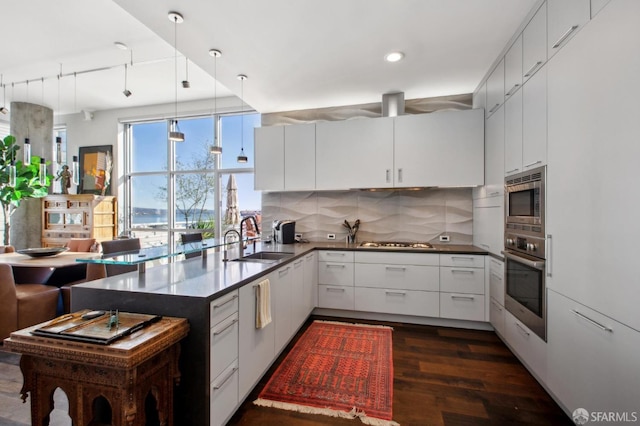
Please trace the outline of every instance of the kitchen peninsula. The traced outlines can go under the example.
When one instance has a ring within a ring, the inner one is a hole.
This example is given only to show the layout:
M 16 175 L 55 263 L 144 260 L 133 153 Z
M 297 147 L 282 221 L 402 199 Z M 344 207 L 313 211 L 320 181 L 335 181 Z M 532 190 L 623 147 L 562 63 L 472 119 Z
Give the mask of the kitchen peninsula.
M 72 310 L 89 309 L 117 309 L 124 311 L 183 317 L 189 319 L 190 333 L 183 341 L 180 365 L 182 380 L 176 392 L 175 411 L 181 424 L 224 424 L 246 397 L 315 307 L 331 308 L 319 295 L 318 279 L 324 280 L 328 274 L 319 270 L 319 264 L 325 267 L 330 275 L 333 271 L 351 270 L 352 293 L 358 284 L 353 285 L 354 265 L 358 264 L 357 256 L 390 255 L 400 258 L 410 256 L 412 260 L 396 267 L 387 261 L 383 266 L 396 268 L 388 273 L 397 274 L 405 270 L 410 273 L 413 263 L 428 263 L 420 267 L 433 273 L 429 291 L 415 290 L 413 283 L 408 290 L 393 288 L 391 298 L 396 299 L 422 293 L 439 306 L 440 298 L 458 295 L 460 303 L 482 300 L 481 318 L 471 321 L 451 319 L 451 315 L 440 316 L 438 311 L 425 311 L 424 316 L 404 316 L 405 322 L 418 321 L 489 329 L 484 295 L 486 286 L 484 262 L 487 252 L 468 245 L 438 245 L 429 249 L 370 249 L 342 243 L 281 244 L 257 245 L 257 251 L 292 253 L 283 259 L 270 261 L 223 261 L 223 253 L 211 253 L 202 258 L 195 258 L 150 268 L 143 274 L 133 272 L 74 286 L 72 290 Z M 469 295 L 462 287 L 440 292 L 440 273 L 451 266 L 444 266 L 440 271 L 441 257 L 444 262 L 482 262 L 482 267 L 459 267 L 470 272 L 458 275 L 464 280 L 475 275 L 483 287 Z M 262 329 L 255 329 L 255 298 L 253 285 L 266 278 L 270 279 L 273 322 Z M 358 312 L 358 307 L 353 305 L 336 305 L 325 313 L 337 312 L 333 315 L 361 317 L 368 312 Z M 331 254 L 352 256 L 351 265 L 339 266 L 348 262 L 325 262 L 324 256 L 331 258 Z M 370 310 L 379 318 L 385 318 L 377 305 Z M 323 289 L 335 288 L 337 296 L 344 286 L 330 286 L 325 283 Z M 233 259 L 238 255 L 231 249 L 228 256 Z

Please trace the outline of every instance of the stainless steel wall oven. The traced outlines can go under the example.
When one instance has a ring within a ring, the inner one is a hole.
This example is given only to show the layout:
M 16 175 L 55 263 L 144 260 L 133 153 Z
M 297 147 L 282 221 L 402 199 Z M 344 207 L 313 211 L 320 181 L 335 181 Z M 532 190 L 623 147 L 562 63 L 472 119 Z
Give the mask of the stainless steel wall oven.
M 545 212 L 545 180 L 546 168 L 542 167 L 531 171 L 507 177 L 505 181 L 505 258 L 505 306 L 507 310 L 546 342 L 546 309 L 545 262 L 545 226 L 544 222 Z

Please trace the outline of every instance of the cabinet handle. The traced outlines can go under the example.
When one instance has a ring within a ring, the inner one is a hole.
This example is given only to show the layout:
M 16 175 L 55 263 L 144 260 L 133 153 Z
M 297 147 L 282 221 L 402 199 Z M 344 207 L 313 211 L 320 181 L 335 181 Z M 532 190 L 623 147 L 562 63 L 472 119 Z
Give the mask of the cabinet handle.
M 524 77 L 528 77 L 532 75 L 537 68 L 542 64 L 542 61 L 537 61 L 524 75 Z
M 232 321 L 223 328 L 220 330 L 218 330 L 214 331 L 213 335 L 216 336 L 221 334 L 226 330 L 238 322 L 238 319 L 233 319 Z
M 517 83 L 504 95 L 508 96 L 512 95 L 520 86 L 521 85 Z
M 497 274 L 493 272 L 490 274 L 493 278 L 494 276 L 497 280 L 502 281 L 502 277 Z
M 389 183 L 390 183 L 390 169 L 386 169 L 386 182 Z
M 530 333 L 522 326 L 517 322 L 515 322 L 516 327 L 519 328 L 528 338 L 530 335 Z
M 519 171 L 519 168 L 514 168 L 514 169 L 506 171 L 505 174 L 513 173 L 514 172 Z
M 294 267 L 297 267 L 303 264 L 304 260 L 300 260 L 296 262 L 294 262 Z
M 578 25 L 573 25 L 556 41 L 552 47 L 554 49 L 558 48 L 568 37 L 568 36 L 578 28 Z
M 552 277 L 552 235 L 547 233 L 546 238 L 546 257 L 547 255 L 546 264 L 546 276 L 548 277 Z
M 403 170 L 404 169 L 400 168 L 398 170 L 398 182 L 401 183 L 403 182 Z
M 343 264 L 331 264 L 327 263 L 325 266 L 328 268 L 334 267 L 339 268 L 343 268 L 347 267 Z
M 471 270 L 453 269 L 451 269 L 451 272 L 454 273 L 467 273 L 472 274 L 476 271 Z
M 398 266 L 393 266 L 387 265 L 386 264 L 385 269 L 390 270 L 402 270 L 402 271 L 406 270 L 406 267 Z
M 286 268 L 279 270 L 278 272 L 280 276 L 289 272 L 290 267 L 286 267 Z
M 503 309 L 496 301 L 492 300 L 492 303 L 501 313 Z
M 405 296 L 406 294 L 406 292 L 400 291 L 393 291 L 385 290 L 385 293 L 388 295 L 394 295 Z
M 306 260 L 310 260 L 312 259 L 314 255 L 312 254 L 309 255 L 305 257 Z
M 490 193 L 489 196 L 499 195 L 500 193 L 500 191 L 497 191 Z
M 499 103 L 496 103 L 489 111 L 490 114 L 494 112 L 500 105 Z
M 328 287 L 327 286 L 326 290 L 332 292 L 345 292 L 345 290 L 344 288 Z
M 238 298 L 238 295 L 236 294 L 231 297 L 231 298 L 224 302 L 220 304 L 217 304 L 212 307 L 215 309 L 217 309 L 231 302 L 235 299 Z
M 590 318 L 576 310 L 570 310 L 577 316 L 585 320 L 599 328 L 604 331 L 612 333 L 613 329 L 609 328 Z
M 543 162 L 541 160 L 537 160 L 537 161 L 524 165 L 523 168 L 527 168 L 541 163 Z
M 337 256 L 344 257 L 345 255 L 345 253 L 337 252 L 328 252 L 324 254 L 328 256 Z
M 238 369 L 237 367 L 234 367 L 228 375 L 224 379 L 220 384 L 217 384 L 213 386 L 213 390 L 219 390 L 233 375 Z
M 487 244 L 482 244 L 481 242 L 480 246 L 485 247 L 487 249 L 488 249 L 491 247 Z
M 455 295 L 451 295 L 451 299 L 458 299 L 471 300 L 473 301 L 475 299 L 474 296 L 469 296 Z
M 473 261 L 474 259 L 473 257 L 463 256 L 452 256 L 451 259 L 468 260 L 469 260 Z

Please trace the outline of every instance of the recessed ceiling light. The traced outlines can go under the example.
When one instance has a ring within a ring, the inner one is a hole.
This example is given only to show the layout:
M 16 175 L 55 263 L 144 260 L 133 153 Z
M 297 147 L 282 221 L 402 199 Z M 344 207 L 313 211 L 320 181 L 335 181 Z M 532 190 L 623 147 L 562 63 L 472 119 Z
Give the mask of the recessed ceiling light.
M 118 48 L 122 50 L 128 50 L 128 46 L 124 43 L 120 42 L 114 42 L 114 45 Z
M 397 62 L 403 59 L 404 58 L 404 54 L 401 52 L 392 52 L 385 55 L 385 60 L 388 62 Z

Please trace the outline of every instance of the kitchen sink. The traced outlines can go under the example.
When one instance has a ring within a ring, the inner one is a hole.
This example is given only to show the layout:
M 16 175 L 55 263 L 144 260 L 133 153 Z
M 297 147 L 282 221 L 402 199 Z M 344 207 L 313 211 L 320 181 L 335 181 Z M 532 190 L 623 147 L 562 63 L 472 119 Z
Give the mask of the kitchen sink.
M 241 258 L 234 259 L 233 261 L 238 261 L 242 262 L 247 261 L 251 262 L 274 263 L 280 260 L 285 259 L 292 257 L 295 253 L 283 252 L 275 252 L 261 251 L 245 256 Z

